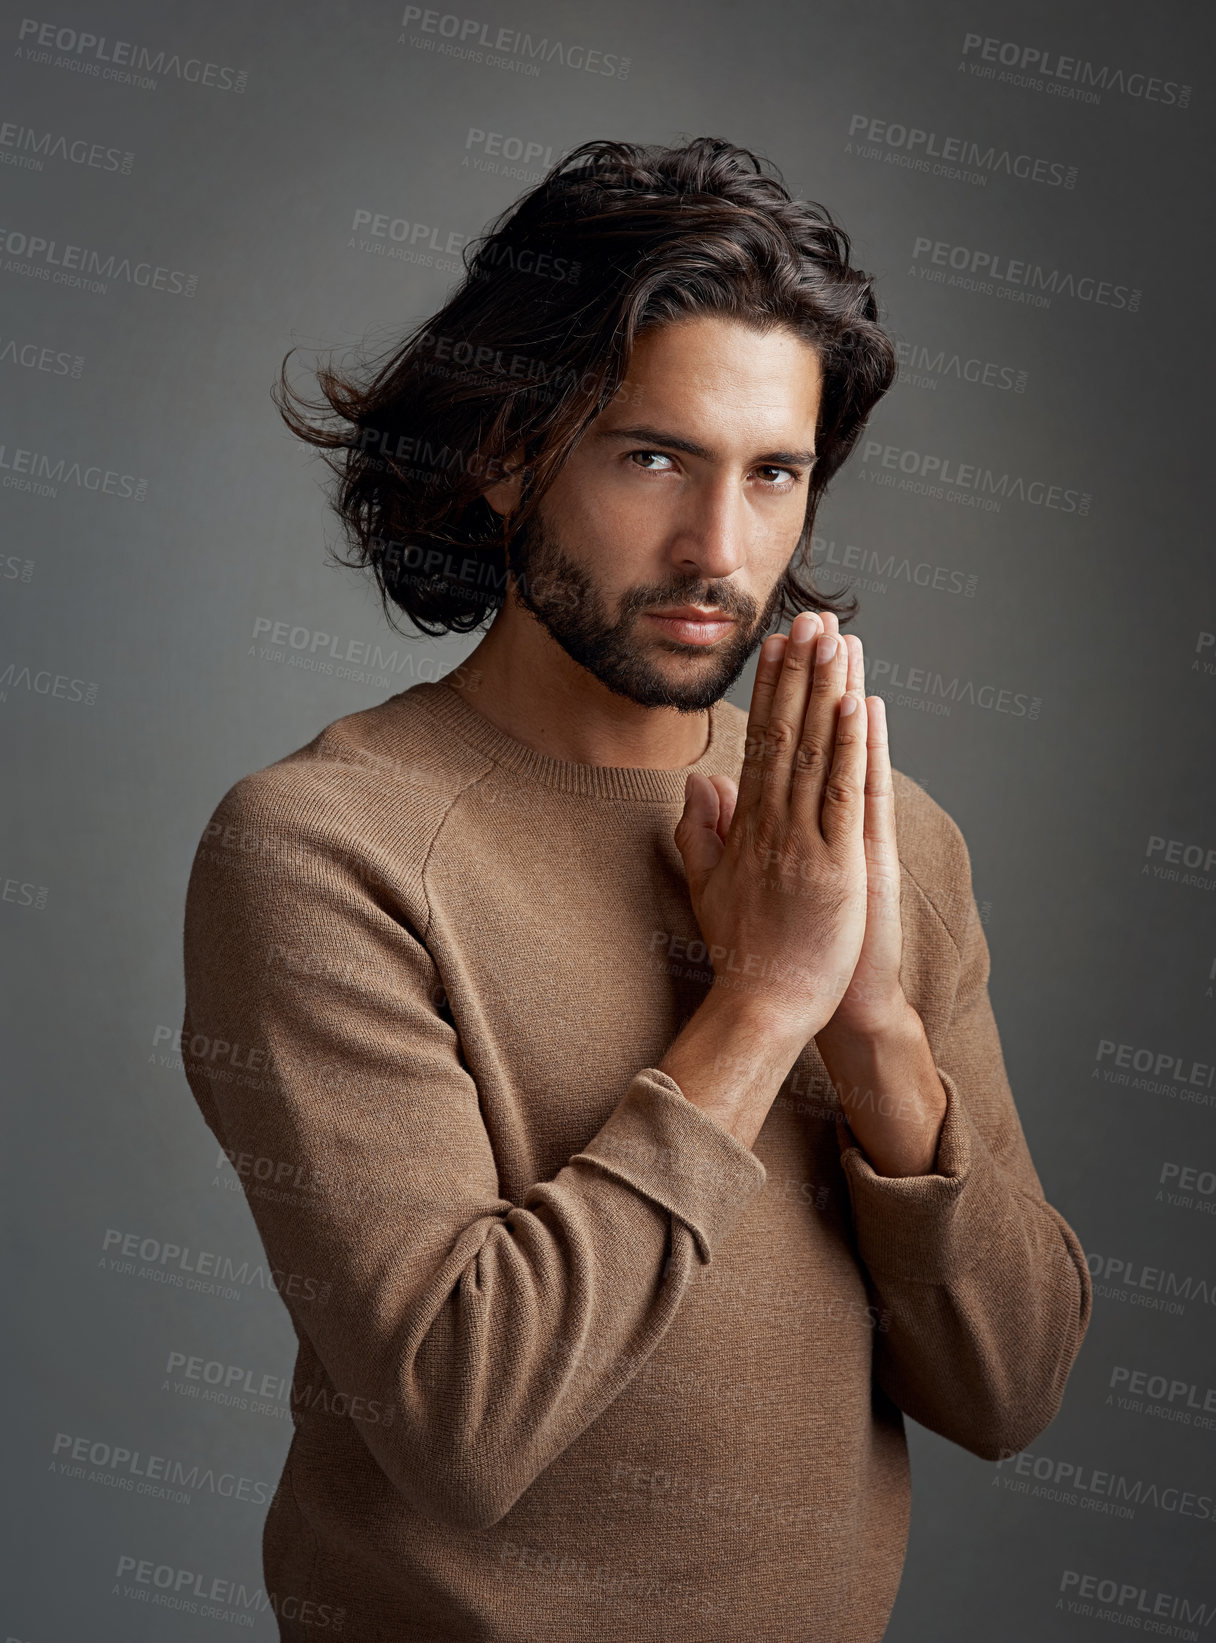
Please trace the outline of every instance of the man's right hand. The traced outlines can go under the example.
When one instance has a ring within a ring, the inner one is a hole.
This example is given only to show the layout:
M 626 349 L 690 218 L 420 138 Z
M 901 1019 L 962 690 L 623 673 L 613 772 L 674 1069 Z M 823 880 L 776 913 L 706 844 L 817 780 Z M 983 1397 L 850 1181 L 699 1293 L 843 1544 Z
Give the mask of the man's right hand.
M 854 973 L 866 928 L 867 872 L 863 835 L 867 749 L 867 712 L 864 694 L 847 693 L 848 647 L 815 613 L 803 612 L 792 623 L 789 639 L 777 634 L 767 639 L 758 659 L 738 790 L 728 777 L 690 775 L 675 840 L 685 865 L 692 905 L 715 971 L 714 987 L 729 990 L 741 1016 L 793 1045 L 808 1042 L 831 1018 Z

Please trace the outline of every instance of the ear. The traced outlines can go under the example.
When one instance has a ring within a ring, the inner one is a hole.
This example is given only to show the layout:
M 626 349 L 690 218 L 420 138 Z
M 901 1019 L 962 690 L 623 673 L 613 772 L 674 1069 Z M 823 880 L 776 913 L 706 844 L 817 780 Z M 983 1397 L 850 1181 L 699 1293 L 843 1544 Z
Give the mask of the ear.
M 515 511 L 519 504 L 524 458 L 524 451 L 521 444 L 511 455 L 506 463 L 501 465 L 505 476 L 496 480 L 482 491 L 483 497 L 499 515 L 507 515 Z

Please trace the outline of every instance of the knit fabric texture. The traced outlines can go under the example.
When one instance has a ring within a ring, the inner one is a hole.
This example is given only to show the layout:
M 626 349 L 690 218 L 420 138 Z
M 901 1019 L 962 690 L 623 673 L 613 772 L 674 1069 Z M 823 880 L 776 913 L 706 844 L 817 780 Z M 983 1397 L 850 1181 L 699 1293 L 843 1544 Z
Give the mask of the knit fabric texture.
M 292 1389 L 294 1436 L 263 1532 L 265 1582 L 289 1641 L 340 1632 L 362 1643 L 872 1643 L 883 1636 L 905 1557 L 911 1491 L 903 1414 L 989 1461 L 1026 1447 L 1053 1417 L 1089 1320 L 1091 1283 L 1078 1237 L 1044 1197 L 1012 1098 L 987 989 L 989 958 L 961 830 L 925 790 L 895 772 L 905 993 L 922 1019 L 948 1102 L 933 1173 L 883 1178 L 851 1140 L 814 1041 L 797 1058 L 750 1149 L 693 1104 L 656 1065 L 713 981 L 674 838 L 687 771 L 582 765 L 546 756 L 509 737 L 443 679 L 337 720 L 306 745 L 233 785 L 203 831 L 188 884 L 184 931 L 186 1076 L 205 1120 L 234 1163 L 299 1343 Z M 697 772 L 739 776 L 747 715 L 721 699 Z

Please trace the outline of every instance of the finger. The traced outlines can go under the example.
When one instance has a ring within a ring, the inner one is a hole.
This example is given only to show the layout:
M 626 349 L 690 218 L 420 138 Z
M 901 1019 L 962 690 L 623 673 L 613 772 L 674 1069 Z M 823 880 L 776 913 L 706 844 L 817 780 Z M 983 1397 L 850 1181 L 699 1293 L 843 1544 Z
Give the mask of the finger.
M 865 810 L 864 833 L 867 861 L 877 867 L 883 880 L 892 880 L 898 886 L 899 871 L 894 809 L 894 789 L 889 754 L 889 734 L 882 696 L 873 696 L 867 699 L 867 765 L 865 783 Z
M 774 691 L 780 675 L 788 637 L 782 633 L 768 636 L 762 645 L 758 656 L 745 732 L 744 756 L 739 777 L 739 809 L 748 810 L 756 803 L 762 787 L 764 766 L 765 734 Z
M 791 814 L 808 828 L 819 828 L 824 790 L 832 767 L 837 733 L 838 711 L 847 680 L 848 650 L 836 635 L 825 632 L 816 642 L 812 684 L 801 730 L 791 794 Z
M 841 847 L 864 827 L 867 754 L 867 703 L 864 697 L 851 693 L 842 698 L 835 731 L 831 768 L 824 788 L 820 823 L 824 837 L 830 845 Z
M 849 657 L 846 690 L 864 696 L 864 655 L 862 642 L 859 636 L 852 634 L 844 636 L 844 641 L 848 648 Z
M 817 613 L 801 612 L 794 619 L 786 643 L 780 671 L 770 698 L 765 722 L 760 730 L 760 785 L 756 792 L 756 801 L 785 814 L 788 809 L 791 778 L 809 696 L 813 652 L 822 624 Z
M 884 814 L 881 799 L 884 792 L 889 795 L 892 791 L 889 762 L 885 771 L 885 787 L 881 772 L 881 761 L 885 760 L 887 733 L 882 697 L 870 698 L 867 722 L 866 804 L 864 826 L 868 862 L 876 863 L 882 851 L 893 844 L 889 814 Z M 864 697 L 864 647 L 859 635 L 851 634 L 844 637 L 849 652 L 847 690 Z
M 686 792 L 684 809 L 674 831 L 674 838 L 684 864 L 689 885 L 695 892 L 701 881 L 717 866 L 724 848 L 717 830 L 720 796 L 712 779 L 699 774 L 690 773 L 686 780 Z
M 716 788 L 719 798 L 719 811 L 717 823 L 717 833 L 724 843 L 729 832 L 737 802 L 738 790 L 734 781 L 726 775 L 712 775 L 708 778 Z

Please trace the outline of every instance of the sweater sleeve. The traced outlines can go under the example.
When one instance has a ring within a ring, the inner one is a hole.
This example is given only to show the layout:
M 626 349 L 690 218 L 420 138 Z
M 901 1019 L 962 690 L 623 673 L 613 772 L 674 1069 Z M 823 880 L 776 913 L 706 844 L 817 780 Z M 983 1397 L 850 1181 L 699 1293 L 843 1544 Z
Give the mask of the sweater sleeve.
M 363 1440 L 394 1487 L 424 1516 L 447 1525 L 485 1528 L 499 1521 L 538 1475 L 612 1403 L 662 1340 L 693 1278 L 767 1174 L 756 1155 L 691 1103 L 659 1069 L 639 1068 L 603 1126 L 550 1180 L 533 1183 L 517 1204 L 501 1196 L 494 1151 L 433 957 L 381 870 L 316 806 L 269 800 L 256 777 L 246 777 L 222 801 L 195 856 L 186 899 L 184 1059 L 188 1081 L 210 1128 L 239 1169 L 280 1296 L 338 1392 L 380 1402 L 395 1418 L 360 1425 Z
M 899 1178 L 878 1175 L 843 1124 L 837 1126 L 858 1251 L 890 1326 L 875 1336 L 875 1378 L 896 1404 L 916 1421 L 985 1459 L 996 1460 L 1025 1448 L 1054 1418 L 1090 1319 L 1092 1288 L 1083 1248 L 1063 1216 L 1047 1202 L 1029 1153 L 1009 1085 L 988 991 L 989 953 L 971 885 L 969 854 L 956 823 L 939 809 L 947 834 L 948 883 L 940 901 L 960 911 L 961 931 L 949 939 L 959 961 L 956 991 L 945 1030 L 926 1030 L 947 1101 L 933 1173 Z

